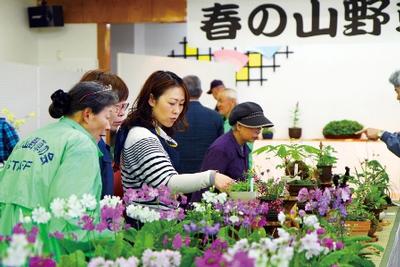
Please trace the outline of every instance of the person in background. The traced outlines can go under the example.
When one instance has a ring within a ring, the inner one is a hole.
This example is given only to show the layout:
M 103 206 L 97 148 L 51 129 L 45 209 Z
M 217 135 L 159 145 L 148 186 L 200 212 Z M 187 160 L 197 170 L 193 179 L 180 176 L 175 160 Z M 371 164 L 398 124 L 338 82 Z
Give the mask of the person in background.
M 100 136 L 110 125 L 109 121 L 113 106 L 117 101 L 116 95 L 108 88 L 95 82 L 82 82 L 77 84 L 68 92 L 59 89 L 51 95 L 52 102 L 49 108 L 49 114 L 54 118 L 61 119 L 35 131 L 16 145 L 0 174 L 0 235 L 10 234 L 14 225 L 19 222 L 21 215 L 25 216 L 30 214 L 33 209 L 39 206 L 49 209 L 51 201 L 57 198 L 68 198 L 73 194 L 80 198 L 85 194 L 91 194 L 99 201 L 102 187 L 99 164 L 100 152 L 97 145 Z M 55 219 L 50 221 L 49 232 L 66 230 L 67 225 L 65 221 Z
M 380 139 L 381 140 L 386 144 L 388 149 L 397 156 L 400 157 L 400 132 L 392 133 L 383 130 L 372 128 L 367 128 L 355 133 L 358 134 L 362 133 L 366 134 L 367 138 L 371 140 L 376 140 Z M 396 71 L 390 76 L 389 81 L 394 87 L 395 93 L 396 91 L 397 100 L 400 101 L 400 70 Z
M 190 100 L 186 117 L 189 127 L 184 131 L 178 131 L 175 135 L 175 139 L 178 144 L 177 148 L 179 152 L 180 160 L 179 168 L 177 168 L 178 173 L 194 173 L 200 171 L 201 163 L 208 148 L 215 140 L 224 133 L 221 116 L 217 112 L 202 105 L 199 100 L 202 92 L 200 79 L 197 76 L 191 75 L 183 78 L 183 81 L 188 89 Z
M 100 159 L 100 165 L 102 181 L 102 188 L 101 199 L 106 195 L 122 195 L 122 185 L 119 167 L 113 165 L 113 154 L 115 142 L 115 134 L 119 127 L 120 127 L 126 116 L 126 111 L 129 105 L 127 101 L 129 94 L 129 89 L 123 80 L 117 75 L 101 70 L 97 69 L 95 70 L 90 70 L 83 75 L 80 81 L 95 81 L 106 86 L 111 86 L 112 90 L 118 95 L 119 102 L 114 105 L 114 109 L 110 117 L 110 144 L 107 144 L 102 137 L 98 143 L 99 148 L 103 155 Z
M 253 143 L 258 137 L 263 127 L 272 127 L 273 125 L 264 115 L 261 107 L 257 104 L 253 102 L 245 102 L 235 106 L 229 117 L 229 122 L 232 127 L 232 130 L 218 138 L 209 148 L 205 156 L 201 169 L 213 169 L 234 179 L 240 181 L 245 180 L 249 165 L 248 159 L 250 150 L 246 143 L 247 142 Z
M 5 118 L 0 118 L 0 165 L 4 163 L 8 158 L 16 144 L 18 143 L 19 139 L 19 137 L 15 129 L 12 125 L 7 122 Z
M 226 190 L 234 181 L 225 175 L 211 171 L 189 174 L 178 174 L 176 169 L 179 164 L 176 148 L 178 144 L 170 137 L 182 122 L 189 103 L 189 97 L 186 86 L 181 78 L 169 71 L 156 71 L 149 76 L 142 88 L 127 118 L 118 133 L 115 160 L 120 162 L 124 190 L 131 189 L 140 189 L 145 185 L 155 188 L 165 185 L 174 192 L 189 193 L 214 185 L 220 190 Z M 157 209 L 172 209 L 159 201 L 157 196 L 153 199 L 141 201 L 135 204 L 147 206 Z
M 225 88 L 225 86 L 221 80 L 216 80 L 215 78 L 210 84 L 210 88 L 207 92 L 207 94 L 212 94 L 212 95 L 216 101 L 218 101 L 218 97 L 219 93 L 221 93 Z M 215 109 L 215 111 L 218 111 L 218 106 L 216 106 Z
M 232 89 L 227 88 L 218 94 L 217 104 L 218 110 L 218 112 L 223 116 L 224 124 L 224 133 L 228 132 L 231 130 L 231 126 L 229 123 L 229 119 L 228 119 L 231 112 L 236 105 L 237 103 L 237 95 L 236 91 Z

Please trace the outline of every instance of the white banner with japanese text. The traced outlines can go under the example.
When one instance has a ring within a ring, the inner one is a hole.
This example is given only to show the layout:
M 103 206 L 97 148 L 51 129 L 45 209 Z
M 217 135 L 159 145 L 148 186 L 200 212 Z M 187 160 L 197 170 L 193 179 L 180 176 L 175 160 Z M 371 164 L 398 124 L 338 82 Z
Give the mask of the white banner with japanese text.
M 188 0 L 187 13 L 188 41 L 198 46 L 221 47 L 230 48 L 234 47 L 247 48 L 256 45 L 272 45 L 324 43 L 393 42 L 400 41 L 400 0 L 346 0 L 342 1 L 334 0 L 267 0 L 263 1 L 257 0 Z

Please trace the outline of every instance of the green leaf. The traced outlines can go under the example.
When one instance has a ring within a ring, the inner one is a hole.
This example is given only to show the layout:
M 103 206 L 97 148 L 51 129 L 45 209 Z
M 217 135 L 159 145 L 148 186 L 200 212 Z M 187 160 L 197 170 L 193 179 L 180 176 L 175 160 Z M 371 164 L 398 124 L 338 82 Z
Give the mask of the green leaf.
M 70 266 L 79 267 L 86 267 L 87 265 L 87 263 L 85 259 L 85 254 L 80 250 L 78 250 L 73 253 L 68 255 L 65 255 L 61 256 L 61 260 L 59 264 L 56 266 L 63 267 L 72 267 Z
M 199 248 L 195 247 L 184 247 L 181 249 L 181 253 L 182 257 L 180 266 L 194 266 L 195 257 L 200 256 L 202 255 L 202 251 Z
M 123 247 L 123 235 L 121 234 L 117 234 L 116 237 L 115 242 L 114 240 L 113 244 L 110 249 L 109 254 L 111 259 L 114 260 L 121 256 L 121 254 Z

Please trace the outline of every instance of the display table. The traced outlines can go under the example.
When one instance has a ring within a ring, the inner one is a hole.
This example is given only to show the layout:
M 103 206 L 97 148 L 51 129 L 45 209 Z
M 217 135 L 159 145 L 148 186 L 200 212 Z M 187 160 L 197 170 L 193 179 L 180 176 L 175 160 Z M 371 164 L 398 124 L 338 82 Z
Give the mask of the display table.
M 376 243 L 384 248 L 384 252 L 379 257 L 377 256 L 372 257 L 372 261 L 374 262 L 375 266 L 386 267 L 400 267 L 400 230 L 399 226 L 400 220 L 400 208 L 396 206 L 397 207 L 390 207 L 384 212 L 387 214 L 383 220 L 384 223 L 386 224 L 381 231 L 376 232 L 378 239 Z
M 385 166 L 390 178 L 391 197 L 396 200 L 400 199 L 400 158 L 399 158 L 387 149 L 386 145 L 380 141 L 372 141 L 352 139 L 330 140 L 332 139 L 301 139 L 297 140 L 291 139 L 274 139 L 270 140 L 259 140 L 255 141 L 253 151 L 265 145 L 293 144 L 299 144 L 310 145 L 318 148 L 321 141 L 325 146 L 330 145 L 338 152 L 335 156 L 339 159 L 332 173 L 344 174 L 346 166 L 350 167 L 353 175 L 356 167 L 360 171 L 360 163 L 366 159 L 375 159 Z M 279 177 L 283 175 L 283 169 L 276 169 L 276 165 L 281 164 L 281 159 L 270 154 L 270 158 L 268 160 L 266 154 L 262 154 L 260 155 L 253 155 L 253 165 L 257 170 L 262 172 L 269 177 Z

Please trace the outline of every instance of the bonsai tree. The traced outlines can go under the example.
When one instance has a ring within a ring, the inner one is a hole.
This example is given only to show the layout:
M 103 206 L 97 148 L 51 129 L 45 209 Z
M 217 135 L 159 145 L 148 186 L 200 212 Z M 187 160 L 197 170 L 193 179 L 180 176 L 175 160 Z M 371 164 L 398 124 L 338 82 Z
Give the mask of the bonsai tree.
M 319 178 L 322 183 L 330 183 L 332 180 L 332 169 L 333 165 L 337 162 L 337 158 L 332 154 L 336 152 L 332 146 L 323 146 L 322 142 L 321 141 L 317 157 L 317 164 L 318 174 Z
M 289 128 L 289 137 L 291 138 L 298 139 L 300 138 L 302 133 L 302 129 L 299 126 L 299 119 L 300 113 L 299 106 L 299 102 L 296 102 L 296 104 L 294 109 L 292 112 L 292 127 Z
M 332 121 L 325 125 L 323 129 L 323 135 L 327 138 L 341 137 L 345 136 L 346 137 L 355 135 L 355 133 L 363 129 L 363 125 L 356 121 L 350 120 L 340 120 L 338 121 Z

